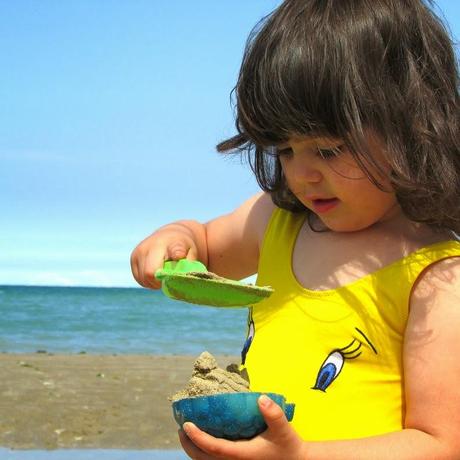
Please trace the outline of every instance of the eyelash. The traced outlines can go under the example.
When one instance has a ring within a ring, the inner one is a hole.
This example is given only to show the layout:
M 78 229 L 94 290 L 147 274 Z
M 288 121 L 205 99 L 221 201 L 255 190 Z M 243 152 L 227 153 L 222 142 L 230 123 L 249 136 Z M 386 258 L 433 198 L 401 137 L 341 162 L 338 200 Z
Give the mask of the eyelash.
M 327 161 L 337 157 L 342 151 L 343 145 L 340 145 L 330 149 L 319 149 L 318 147 L 318 155 L 323 159 Z

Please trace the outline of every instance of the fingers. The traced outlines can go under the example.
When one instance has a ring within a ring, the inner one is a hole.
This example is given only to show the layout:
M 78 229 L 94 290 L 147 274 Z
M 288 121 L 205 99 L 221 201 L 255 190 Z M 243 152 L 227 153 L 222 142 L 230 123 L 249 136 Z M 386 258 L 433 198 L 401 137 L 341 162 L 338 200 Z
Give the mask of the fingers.
M 291 432 L 292 429 L 288 422 L 286 417 L 281 407 L 272 400 L 266 395 L 261 395 L 258 401 L 259 408 L 264 418 L 269 430 L 278 433 L 282 435 L 286 432 Z
M 289 423 L 281 407 L 272 400 L 267 395 L 262 395 L 258 401 L 260 410 L 268 427 L 268 428 L 261 436 L 272 444 L 284 449 L 284 458 L 306 458 L 305 451 L 306 447 L 305 444 Z
M 178 430 L 179 439 L 183 449 L 190 458 L 194 460 L 208 460 L 213 458 L 208 455 L 202 451 L 196 446 L 193 443 L 188 437 L 183 430 Z
M 157 251 L 151 250 L 145 258 L 144 260 L 143 275 L 143 281 L 146 287 L 156 289 L 161 288 L 161 282 L 154 277 L 157 270 L 162 268 L 165 261 L 170 260 L 174 261 L 182 259 L 186 257 L 191 260 L 196 260 L 198 251 L 190 249 L 188 245 L 181 241 L 178 241 L 168 245 L 165 251 Z
M 156 289 L 161 288 L 161 282 L 155 278 L 155 272 L 159 269 L 163 267 L 165 260 L 178 260 L 183 258 L 187 258 L 191 260 L 196 260 L 198 255 L 196 248 L 192 247 L 184 241 L 175 241 L 165 246 L 161 242 L 153 242 L 152 240 L 146 239 L 135 248 L 131 256 L 131 269 L 134 277 L 139 284 L 145 288 Z
M 186 422 L 183 427 L 186 437 L 188 440 L 196 450 L 193 450 L 187 443 L 187 449 L 190 449 L 190 452 L 186 450 L 187 454 L 193 453 L 192 458 L 201 460 L 216 459 L 235 459 L 235 460 L 248 458 L 245 454 L 245 450 L 243 446 L 244 442 L 238 442 L 230 441 L 220 438 L 216 438 L 204 432 L 190 422 Z
M 134 251 L 131 255 L 130 260 L 131 269 L 133 276 L 138 283 L 139 281 L 139 270 L 138 266 L 137 261 L 134 256 Z
M 153 289 L 157 289 L 161 288 L 161 282 L 155 278 L 155 273 L 157 269 L 162 268 L 165 258 L 163 254 L 150 251 L 143 259 L 142 273 L 141 275 L 142 285 L 147 288 Z
M 154 251 L 149 250 L 144 242 L 141 242 L 132 252 L 130 260 L 132 273 L 136 281 L 142 286 L 148 288 L 157 289 L 161 287 L 161 283 L 154 278 L 154 273 L 158 267 L 163 265 L 163 257 L 161 253 L 158 254 Z

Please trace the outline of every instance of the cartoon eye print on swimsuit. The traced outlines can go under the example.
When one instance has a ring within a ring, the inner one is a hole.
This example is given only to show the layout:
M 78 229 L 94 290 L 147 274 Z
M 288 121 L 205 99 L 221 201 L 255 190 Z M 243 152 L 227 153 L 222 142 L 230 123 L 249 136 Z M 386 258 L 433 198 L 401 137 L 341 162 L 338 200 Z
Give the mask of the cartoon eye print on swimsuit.
M 254 320 L 253 322 L 252 315 L 252 307 L 249 311 L 248 320 L 248 332 L 247 337 L 242 350 L 241 355 L 242 365 L 244 365 L 245 364 L 246 356 L 254 337 L 255 331 Z
M 345 361 L 355 359 L 362 354 L 363 341 L 354 338 L 347 346 L 338 349 L 334 349 L 327 357 L 320 367 L 317 375 L 315 384 L 312 389 L 325 392 L 326 390 L 339 375 L 343 368 Z M 370 341 L 362 331 L 357 328 L 354 329 L 365 339 L 365 341 L 376 355 L 377 351 Z

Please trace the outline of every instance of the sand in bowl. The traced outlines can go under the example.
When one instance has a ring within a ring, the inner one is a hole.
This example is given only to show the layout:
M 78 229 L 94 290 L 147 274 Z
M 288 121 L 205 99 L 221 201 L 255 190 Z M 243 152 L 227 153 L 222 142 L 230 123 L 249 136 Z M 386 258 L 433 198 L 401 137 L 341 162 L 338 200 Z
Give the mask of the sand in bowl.
M 209 352 L 203 352 L 195 362 L 192 376 L 186 388 L 171 397 L 174 418 L 181 428 L 185 422 L 192 422 L 204 431 L 213 436 L 232 440 L 241 439 L 249 439 L 263 432 L 267 426 L 258 406 L 258 400 L 263 393 L 250 391 L 248 379 L 240 372 L 237 364 L 230 364 L 225 370 L 218 367 L 216 360 Z M 294 413 L 294 404 L 287 403 L 283 394 L 265 393 L 284 411 L 288 421 L 291 421 Z
M 206 351 L 195 360 L 192 376 L 185 389 L 179 391 L 169 398 L 171 401 L 175 401 L 186 398 L 209 395 L 227 393 L 249 392 L 249 382 L 243 373 L 239 371 L 237 364 L 229 364 L 225 370 L 219 367 L 216 360 L 213 355 Z

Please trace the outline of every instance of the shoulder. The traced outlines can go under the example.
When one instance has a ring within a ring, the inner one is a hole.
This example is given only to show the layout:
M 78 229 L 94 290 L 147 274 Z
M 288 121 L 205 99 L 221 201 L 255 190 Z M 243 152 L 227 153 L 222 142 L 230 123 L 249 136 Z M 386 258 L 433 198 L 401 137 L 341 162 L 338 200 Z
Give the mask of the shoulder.
M 232 213 L 232 219 L 239 221 L 244 221 L 245 230 L 252 235 L 259 245 L 263 239 L 264 234 L 267 226 L 272 214 L 276 208 L 269 194 L 265 193 L 260 193 L 253 196 L 246 201 Z
M 417 280 L 413 287 L 410 300 L 409 318 L 406 330 L 406 348 L 418 349 L 418 347 L 431 348 L 435 355 L 441 355 L 449 350 L 453 351 L 453 346 L 460 354 L 460 343 L 457 338 L 460 330 L 460 257 L 448 257 L 432 264 L 424 270 Z
M 252 212 L 256 214 L 260 217 L 264 216 L 265 218 L 269 218 L 271 214 L 276 207 L 273 202 L 270 195 L 264 192 L 261 192 L 251 197 L 240 206 L 249 208 Z
M 412 323 L 416 323 L 429 317 L 436 318 L 440 315 L 439 321 L 443 318 L 454 317 L 458 320 L 460 326 L 460 256 L 443 258 L 442 259 L 430 265 L 422 272 L 413 286 L 410 301 L 410 313 L 409 318 L 412 318 Z
M 240 279 L 253 274 L 257 271 L 260 246 L 269 220 L 275 206 L 272 202 L 270 196 L 264 193 L 260 193 L 251 197 L 231 212 L 207 222 L 205 227 L 208 252 L 208 269 L 222 276 L 235 279 Z
M 454 296 L 460 298 L 460 254 L 457 256 L 447 257 L 431 264 L 421 273 L 413 287 L 411 298 L 411 304 L 417 305 L 421 302 L 433 302 L 437 299 Z

